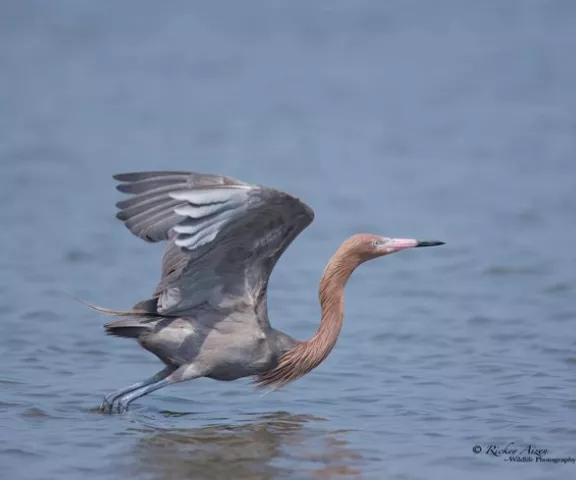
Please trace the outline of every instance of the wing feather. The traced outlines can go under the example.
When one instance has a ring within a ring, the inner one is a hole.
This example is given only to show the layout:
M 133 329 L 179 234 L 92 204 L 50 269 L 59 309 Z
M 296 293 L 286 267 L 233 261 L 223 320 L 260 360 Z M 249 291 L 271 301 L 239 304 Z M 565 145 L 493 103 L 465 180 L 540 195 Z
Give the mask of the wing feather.
M 234 305 L 256 305 L 265 299 L 269 276 L 276 262 L 291 242 L 313 221 L 314 215 L 311 208 L 298 199 L 278 190 L 256 185 L 250 185 L 232 178 L 209 174 L 163 171 L 159 172 L 138 172 L 114 175 L 114 179 L 124 182 L 117 187 L 121 192 L 132 194 L 132 198 L 116 203 L 120 210 L 117 215 L 131 232 L 149 242 L 170 240 L 163 258 L 162 276 L 154 294 L 158 299 L 158 312 L 165 315 L 184 315 L 199 307 L 222 308 Z M 259 323 L 267 322 L 267 315 L 257 317 Z

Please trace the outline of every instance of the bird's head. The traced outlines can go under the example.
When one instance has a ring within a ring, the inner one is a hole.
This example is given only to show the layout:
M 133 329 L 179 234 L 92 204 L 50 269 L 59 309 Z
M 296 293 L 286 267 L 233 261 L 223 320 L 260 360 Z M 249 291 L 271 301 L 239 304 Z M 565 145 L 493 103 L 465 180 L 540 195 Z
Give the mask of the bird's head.
M 347 251 L 346 253 L 356 256 L 360 263 L 382 256 L 397 252 L 401 250 L 418 247 L 426 247 L 443 245 L 445 242 L 432 240 L 420 240 L 404 238 L 394 238 L 373 234 L 362 233 L 352 236 L 342 245 Z

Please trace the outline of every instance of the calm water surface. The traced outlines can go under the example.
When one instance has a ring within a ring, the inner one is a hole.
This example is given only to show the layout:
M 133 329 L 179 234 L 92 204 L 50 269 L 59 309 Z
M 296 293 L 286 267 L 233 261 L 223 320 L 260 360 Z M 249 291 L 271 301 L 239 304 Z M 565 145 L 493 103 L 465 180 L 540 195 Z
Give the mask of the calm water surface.
M 0 370 L 0 462 L 3 479 L 301 479 L 305 478 L 428 479 L 572 479 L 576 465 L 533 462 L 515 463 L 485 452 L 489 445 L 544 448 L 547 458 L 576 458 L 576 267 L 576 3 L 568 1 L 402 2 L 359 1 L 281 2 L 127 2 L 63 0 L 59 2 L 7 1 L 0 6 L 0 294 L 2 366 Z M 304 199 L 316 210 L 316 219 L 279 261 L 270 285 L 270 315 L 274 325 L 303 340 L 313 334 L 318 319 L 317 282 L 326 261 L 344 238 L 359 231 L 445 240 L 445 248 L 408 251 L 361 266 L 347 288 L 345 326 L 335 351 L 316 371 L 285 389 L 264 396 L 245 381 L 226 383 L 204 379 L 164 389 L 135 403 L 127 415 L 103 415 L 94 410 L 105 393 L 149 376 L 160 363 L 133 342 L 104 336 L 104 318 L 73 301 L 70 295 L 113 308 L 125 308 L 150 294 L 158 278 L 162 245 L 148 245 L 131 235 L 115 218 L 112 173 L 145 169 L 186 169 L 222 173 L 284 189 Z

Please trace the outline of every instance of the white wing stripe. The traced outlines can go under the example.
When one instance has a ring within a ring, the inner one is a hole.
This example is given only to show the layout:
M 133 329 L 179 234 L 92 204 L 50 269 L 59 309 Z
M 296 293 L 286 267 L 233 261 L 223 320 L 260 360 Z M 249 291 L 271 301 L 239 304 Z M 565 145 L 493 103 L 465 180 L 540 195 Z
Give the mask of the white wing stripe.
M 176 245 L 192 250 L 197 248 L 214 240 L 214 239 L 219 232 L 219 229 L 213 229 L 206 231 L 202 231 L 192 236 L 179 236 L 175 241 Z
M 189 202 L 187 205 L 180 206 L 174 209 L 174 214 L 188 218 L 172 228 L 177 234 L 175 242 L 178 246 L 193 250 L 214 240 L 219 233 L 231 222 L 243 215 L 248 206 L 248 191 L 252 189 L 248 186 L 224 188 L 210 188 L 176 191 L 169 194 L 173 200 Z
M 174 213 L 178 215 L 192 218 L 197 219 L 208 216 L 219 211 L 226 209 L 227 205 L 222 203 L 213 204 L 202 206 L 196 206 L 188 205 L 180 207 L 174 209 Z
M 225 221 L 225 219 L 219 218 L 222 216 L 220 215 L 211 221 L 207 222 L 203 222 L 191 225 L 183 224 L 175 226 L 174 229 L 177 233 L 181 234 L 190 235 L 194 235 L 204 230 L 211 228 L 219 228 Z
M 216 203 L 226 203 L 233 201 L 240 203 L 246 199 L 248 189 L 244 187 L 235 187 L 206 188 L 199 188 L 192 190 L 179 191 L 171 192 L 169 195 L 172 199 L 186 201 L 194 205 L 204 205 Z

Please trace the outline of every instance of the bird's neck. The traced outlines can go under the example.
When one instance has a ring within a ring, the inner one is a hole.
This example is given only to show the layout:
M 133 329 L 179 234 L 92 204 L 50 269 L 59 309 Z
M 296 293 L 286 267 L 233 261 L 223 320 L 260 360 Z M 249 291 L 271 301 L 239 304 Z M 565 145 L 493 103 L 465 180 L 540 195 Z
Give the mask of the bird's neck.
M 344 315 L 344 289 L 347 282 L 357 265 L 353 260 L 342 255 L 337 251 L 328 264 L 320 281 L 319 293 L 319 297 L 321 308 L 321 315 L 320 324 L 315 334 L 307 343 L 309 348 L 316 352 L 317 358 L 317 362 L 316 366 L 326 358 L 336 343 L 342 327 Z
M 321 318 L 319 327 L 311 339 L 307 341 L 298 343 L 281 357 L 276 367 L 258 378 L 255 382 L 260 386 L 280 387 L 303 376 L 318 366 L 329 354 L 335 345 L 342 327 L 344 312 L 344 288 L 352 273 L 359 263 L 355 258 L 347 255 L 339 249 L 331 259 L 327 265 L 320 281 L 319 294 L 321 309 Z

